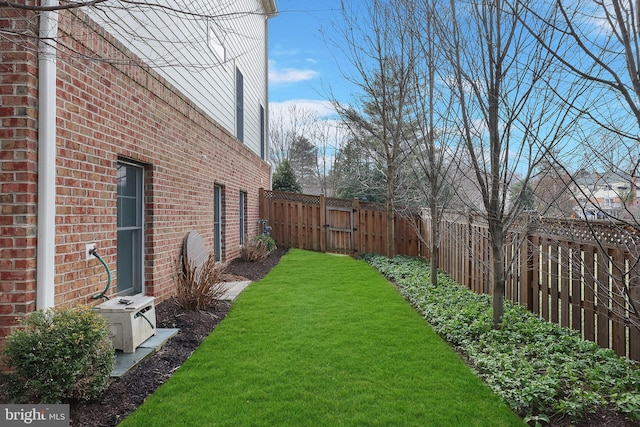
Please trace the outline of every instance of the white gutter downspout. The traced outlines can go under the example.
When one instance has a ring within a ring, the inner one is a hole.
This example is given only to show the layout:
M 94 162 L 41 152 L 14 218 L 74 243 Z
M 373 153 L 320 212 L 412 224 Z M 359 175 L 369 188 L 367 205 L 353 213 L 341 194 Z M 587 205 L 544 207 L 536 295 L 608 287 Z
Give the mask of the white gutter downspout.
M 265 72 L 265 98 L 266 102 L 265 111 L 265 142 L 265 156 L 264 160 L 268 162 L 270 166 L 270 172 L 272 167 L 270 160 L 269 162 L 270 154 L 270 143 L 269 134 L 270 116 L 269 112 L 270 108 L 269 97 L 269 60 L 268 41 L 269 43 L 268 34 L 269 34 L 268 29 L 269 19 L 270 19 L 278 15 L 278 11 L 276 5 L 275 0 L 267 0 L 267 12 L 265 18 L 265 53 L 266 57 L 264 70 Z M 269 181 L 267 187 L 268 189 L 272 188 L 272 173 L 269 174 Z
M 36 305 L 37 309 L 45 309 L 55 306 L 55 259 L 56 171 L 56 40 L 58 28 L 58 11 L 44 11 L 40 13 L 39 46 L 39 75 L 38 100 L 39 104 L 38 119 L 38 199 L 37 256 L 37 274 Z M 41 0 L 41 7 L 58 7 L 58 0 Z

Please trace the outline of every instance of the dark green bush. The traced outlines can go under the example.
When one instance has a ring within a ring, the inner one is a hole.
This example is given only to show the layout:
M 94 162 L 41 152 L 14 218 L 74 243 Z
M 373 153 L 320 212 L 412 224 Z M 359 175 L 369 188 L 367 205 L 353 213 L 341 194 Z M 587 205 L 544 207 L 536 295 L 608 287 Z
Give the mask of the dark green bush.
M 7 338 L 2 360 L 9 373 L 3 375 L 5 396 L 14 403 L 58 403 L 73 400 L 89 400 L 97 396 L 107 387 L 110 375 L 115 364 L 115 354 L 108 333 L 106 319 L 96 314 L 88 307 L 70 309 L 62 308 L 39 310 L 26 317 L 24 323 L 25 327 L 15 331 Z

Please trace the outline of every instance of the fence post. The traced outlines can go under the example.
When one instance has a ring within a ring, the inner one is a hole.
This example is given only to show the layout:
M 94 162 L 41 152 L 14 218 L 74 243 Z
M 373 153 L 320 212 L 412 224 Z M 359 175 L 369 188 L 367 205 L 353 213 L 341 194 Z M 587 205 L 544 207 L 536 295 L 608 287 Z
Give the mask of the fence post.
M 326 253 L 327 243 L 327 232 L 328 226 L 326 218 L 326 196 L 323 194 L 321 194 L 319 199 L 320 209 L 320 243 L 321 247 L 320 249 L 322 253 Z
M 353 199 L 352 216 L 352 225 L 351 223 L 352 231 L 352 244 L 354 254 L 360 254 L 360 250 L 362 246 L 360 239 L 360 206 L 359 199 Z
M 609 347 L 610 322 L 609 315 L 610 294 L 609 277 L 609 258 L 606 249 L 600 247 L 596 253 L 597 259 L 597 269 L 596 280 L 597 285 L 595 289 L 597 293 L 596 296 L 597 306 L 596 304 L 597 324 L 596 339 L 598 344 L 605 349 Z

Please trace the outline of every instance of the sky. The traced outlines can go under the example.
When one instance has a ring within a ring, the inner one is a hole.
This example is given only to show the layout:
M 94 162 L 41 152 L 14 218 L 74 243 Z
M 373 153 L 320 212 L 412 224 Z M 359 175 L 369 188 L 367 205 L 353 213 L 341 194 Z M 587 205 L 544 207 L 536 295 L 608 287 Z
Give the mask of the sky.
M 269 89 L 270 105 L 276 106 L 293 102 L 301 108 L 315 111 L 321 116 L 331 115 L 333 111 L 328 100 L 331 90 L 339 100 L 346 102 L 355 90 L 343 75 L 336 54 L 339 50 L 328 39 L 335 33 L 334 24 L 341 21 L 341 0 L 275 0 L 279 14 L 269 21 Z M 359 2 L 364 0 L 350 0 L 350 3 Z

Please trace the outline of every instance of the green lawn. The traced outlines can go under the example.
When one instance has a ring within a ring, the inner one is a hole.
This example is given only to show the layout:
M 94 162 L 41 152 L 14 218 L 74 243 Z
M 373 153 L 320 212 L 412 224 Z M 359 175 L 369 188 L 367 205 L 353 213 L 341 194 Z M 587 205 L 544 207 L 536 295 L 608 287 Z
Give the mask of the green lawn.
M 508 426 L 523 425 L 522 420 L 509 410 L 432 330 L 384 277 L 363 261 L 352 258 L 291 249 L 265 279 L 248 287 L 234 304 L 228 316 L 172 377 L 121 425 L 126 426 L 269 426 Z

